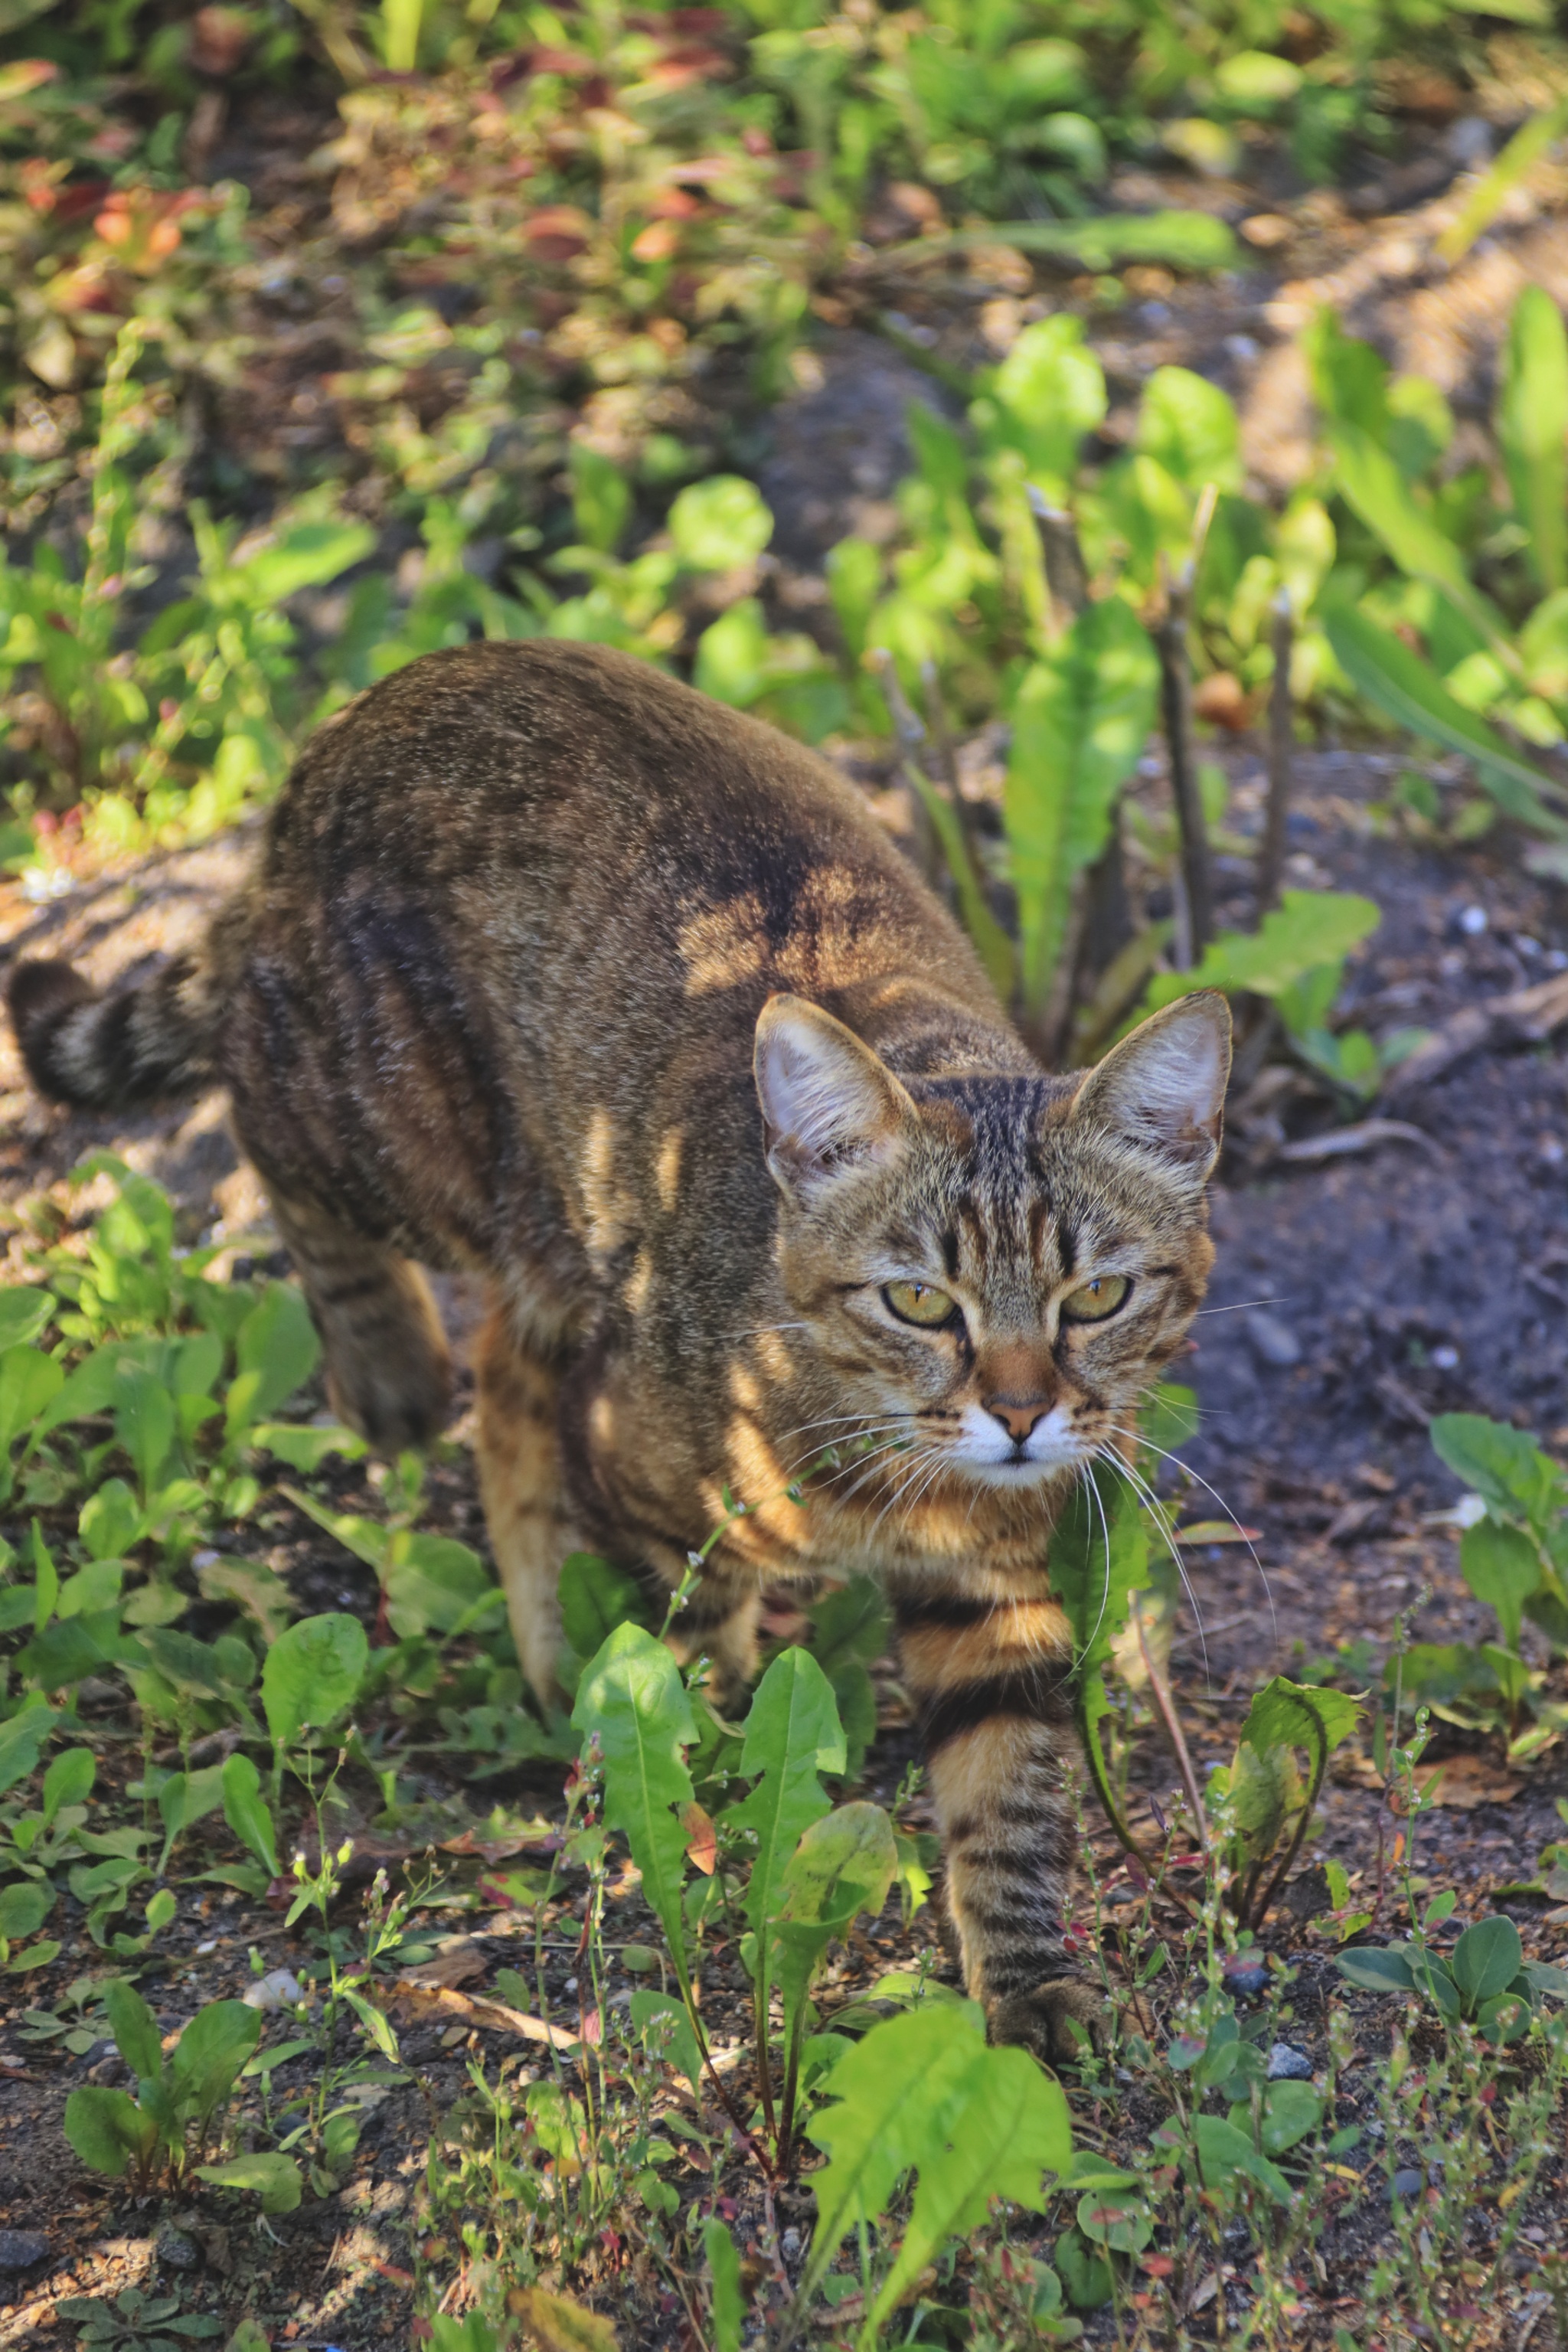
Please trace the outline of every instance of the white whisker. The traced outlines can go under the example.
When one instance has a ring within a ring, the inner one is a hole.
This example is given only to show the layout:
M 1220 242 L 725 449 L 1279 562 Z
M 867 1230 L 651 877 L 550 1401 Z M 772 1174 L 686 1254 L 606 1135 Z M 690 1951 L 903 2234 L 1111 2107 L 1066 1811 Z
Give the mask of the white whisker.
M 1112 1424 L 1115 1433 L 1142 1445 L 1163 1460 L 1173 1463 L 1206 1493 L 1243 1538 L 1250 1559 L 1260 1580 L 1269 1606 L 1272 1635 L 1277 1648 L 1279 1638 L 1276 1603 L 1267 1573 L 1252 1542 L 1229 1505 L 1212 1485 L 1180 1457 L 1136 1433 Z
M 1142 1499 L 1158 1526 L 1193 1612 L 1203 1656 L 1205 1683 L 1213 1685 L 1202 1610 L 1184 1564 L 1163 1504 L 1142 1474 L 1119 1455 L 1110 1455 L 1102 1451 L 1100 1457 L 1118 1468 Z

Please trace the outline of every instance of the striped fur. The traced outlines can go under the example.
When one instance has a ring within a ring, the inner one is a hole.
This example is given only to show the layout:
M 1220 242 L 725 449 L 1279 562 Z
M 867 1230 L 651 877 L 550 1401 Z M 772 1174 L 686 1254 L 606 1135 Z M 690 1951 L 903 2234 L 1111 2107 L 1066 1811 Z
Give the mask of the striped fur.
M 1203 1185 L 1215 1151 L 1229 1043 L 1223 1000 L 1197 996 L 1156 1015 L 1085 1079 L 1044 1075 L 1007 1024 L 968 943 L 834 772 L 798 746 L 614 652 L 541 640 L 434 654 L 384 681 L 317 732 L 275 811 L 253 883 L 215 923 L 205 953 L 107 1002 L 59 966 L 22 967 L 10 996 L 30 1070 L 46 1091 L 103 1105 L 219 1076 L 312 1304 L 336 1408 L 383 1448 L 426 1440 L 447 1413 L 447 1350 L 417 1264 L 480 1272 L 493 1301 L 478 1358 L 478 1458 L 491 1540 L 529 1681 L 553 1700 L 559 1563 L 574 1549 L 601 1549 L 666 1591 L 737 1495 L 752 1507 L 730 1528 L 678 1630 L 683 1654 L 707 1653 L 725 1700 L 753 1669 L 759 1580 L 869 1569 L 893 1593 L 904 1677 L 923 1727 L 948 1857 L 947 1900 L 968 1980 L 1003 2034 L 1060 2053 L 1088 2000 L 1063 1948 L 1074 1845 L 1067 1639 L 1043 1567 L 1051 1524 L 1084 1461 L 1122 1444 L 1140 1395 L 1183 1339 L 1208 1273 Z M 1071 1319 L 1095 1280 L 1128 1286 L 1104 1321 Z M 912 1323 L 893 1303 L 936 1295 L 942 1321 Z

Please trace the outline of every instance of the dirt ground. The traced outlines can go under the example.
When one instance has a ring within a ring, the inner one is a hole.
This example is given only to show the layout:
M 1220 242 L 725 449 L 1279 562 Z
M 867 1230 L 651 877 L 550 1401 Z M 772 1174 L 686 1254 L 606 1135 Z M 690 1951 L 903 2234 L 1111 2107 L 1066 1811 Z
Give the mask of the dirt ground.
M 1186 1517 L 1236 1516 L 1254 1539 L 1192 1548 L 1173 1655 L 1177 1694 L 1198 1765 L 1226 1759 L 1257 1684 L 1361 1640 L 1381 1655 L 1399 1613 L 1415 1605 L 1418 1639 L 1477 1640 L 1485 1622 L 1458 1579 L 1454 1533 L 1433 1521 L 1457 1492 L 1426 1435 L 1434 1412 L 1470 1409 L 1513 1420 L 1568 1455 L 1568 1038 L 1548 1046 L 1479 1053 L 1397 1106 L 1415 1137 L 1317 1163 L 1279 1154 L 1335 1125 L 1331 1105 L 1305 1084 L 1240 1104 L 1214 1195 L 1216 1276 L 1185 1372 L 1204 1419 L 1184 1458 L 1203 1480 Z M 107 2044 L 75 2054 L 26 2025 L 101 1960 L 77 1924 L 52 1969 L 11 1989 L 0 2026 L 0 2340 L 67 2340 L 57 2299 L 170 2283 L 228 2326 L 248 2311 L 276 2342 L 353 2351 L 405 2341 L 429 2122 L 464 2093 L 468 2058 L 517 2059 L 505 2039 L 446 2012 L 404 2021 L 404 2052 L 419 2082 L 374 2109 L 347 2187 L 270 2225 L 216 2221 L 215 2204 L 140 2209 L 77 2166 L 59 2128 L 64 2098 L 79 2081 L 114 2079 Z M 1093 327 L 1116 398 L 1106 438 L 1124 434 L 1138 381 L 1162 361 L 1205 364 L 1241 402 L 1249 467 L 1264 484 L 1288 480 L 1310 426 L 1295 333 L 1319 299 L 1445 386 L 1463 419 L 1487 403 L 1498 324 L 1527 278 L 1568 297 L 1568 223 L 1529 199 L 1452 274 L 1433 269 L 1430 247 L 1452 209 L 1441 190 L 1399 212 L 1400 191 L 1371 184 L 1368 202 L 1322 194 L 1280 205 L 1287 234 L 1231 285 L 1184 288 L 1150 270 L 1141 302 Z M 1568 891 L 1530 879 L 1506 831 L 1463 849 L 1420 846 L 1373 829 L 1399 761 L 1332 747 L 1300 756 L 1289 880 L 1363 889 L 1383 908 L 1383 926 L 1352 965 L 1352 1002 L 1369 1028 L 1436 1024 L 1462 1006 L 1568 968 Z M 756 470 L 780 520 L 775 593 L 806 617 L 820 600 L 820 555 L 845 530 L 885 527 L 910 396 L 945 400 L 929 362 L 973 366 L 1007 329 L 993 289 L 938 297 L 917 281 L 863 289 L 816 343 L 818 379 L 774 417 Z M 68 1116 L 27 1091 L 8 1034 L 0 1034 L 0 1203 L 13 1206 L 57 1184 L 87 1150 L 112 1148 L 174 1196 L 185 1240 L 229 1239 L 261 1258 L 274 1246 L 255 1181 L 236 1161 L 218 1095 L 128 1120 Z M 0 964 L 25 953 L 68 954 L 104 983 L 187 941 L 244 868 L 243 834 L 35 902 L 13 884 L 0 888 Z M 1424 1828 L 1423 1872 L 1460 1892 L 1462 1917 L 1533 1872 L 1568 1786 L 1563 1749 L 1508 1773 L 1479 1740 L 1443 1730 L 1452 1797 Z M 165 2030 L 251 1981 L 251 1948 L 279 1968 L 303 1954 L 275 1909 L 192 1885 L 141 1979 Z M 429 1916 L 450 1987 L 479 1993 L 520 1956 L 519 1925 L 472 1902 L 473 1865 L 440 1856 L 456 1899 Z M 1333 1854 L 1369 1889 L 1392 1833 L 1363 1748 L 1338 1761 L 1309 1859 Z M 264 1538 L 302 1604 L 374 1612 L 374 1579 L 280 1504 Z M 437 1805 L 560 1814 L 559 1765 L 468 1787 L 432 1757 L 404 1784 Z M 1316 2325 L 1327 2329 L 1357 2256 L 1386 2218 L 1373 2175 L 1331 2226 Z M 1265 1940 L 1300 1958 L 1295 2032 L 1319 2061 L 1331 1968 L 1324 1942 L 1278 1912 Z M 932 1939 L 929 1911 L 906 1934 L 892 1913 L 847 1957 L 826 2008 Z M 906 1712 L 889 1668 L 868 1792 L 889 1799 L 911 1751 Z M 743 2044 L 739 1954 L 719 1950 L 703 1979 L 716 2047 Z M 435 1475 L 438 1522 L 478 1544 L 482 1528 L 467 1454 Z M 550 2014 L 575 2020 L 571 1885 L 548 1929 Z M 1260 817 L 1261 746 L 1245 737 L 1222 747 L 1239 827 Z M 639 2347 L 679 2342 L 680 2316 L 635 2282 L 619 2290 Z M 1506 1897 L 1531 1951 L 1561 1958 L 1568 1925 L 1533 1899 Z M 1527 2241 L 1549 2244 L 1568 2231 L 1568 2182 L 1560 2172 L 1527 2216 Z M 1160 1800 L 1176 1785 L 1170 1757 L 1149 1732 L 1131 1760 L 1131 1786 Z M 1385 2046 L 1371 2010 L 1350 2088 L 1365 2106 Z M 1238 216 L 1271 207 L 1270 190 L 1211 184 L 1204 199 Z M 724 2179 L 745 2236 L 761 2214 L 734 2167 Z M 1101 2120 L 1111 2145 L 1153 2122 L 1132 2109 Z M 779 2199 L 780 2230 L 809 2226 L 807 2193 Z M 1194 202 L 1192 183 L 1151 183 L 1142 201 Z M 1250 913 L 1241 865 L 1221 877 L 1236 917 Z M 216 167 L 263 176 L 267 141 Z M 446 1301 L 460 1332 L 472 1306 L 452 1288 Z M 873 301 L 899 341 L 871 331 Z

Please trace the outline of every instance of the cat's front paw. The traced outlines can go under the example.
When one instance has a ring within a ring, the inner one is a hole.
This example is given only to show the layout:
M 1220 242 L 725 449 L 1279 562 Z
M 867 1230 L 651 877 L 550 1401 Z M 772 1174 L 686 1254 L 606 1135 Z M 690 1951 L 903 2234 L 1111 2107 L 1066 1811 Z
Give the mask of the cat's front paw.
M 1109 2038 L 1112 2014 L 1100 1988 L 1081 1979 L 1068 1977 L 1047 1981 L 1033 1990 L 1000 1998 L 987 2003 L 988 2039 L 994 2044 L 1020 2045 L 1050 2064 L 1069 2063 L 1080 2058 L 1088 2048 L 1102 2051 Z

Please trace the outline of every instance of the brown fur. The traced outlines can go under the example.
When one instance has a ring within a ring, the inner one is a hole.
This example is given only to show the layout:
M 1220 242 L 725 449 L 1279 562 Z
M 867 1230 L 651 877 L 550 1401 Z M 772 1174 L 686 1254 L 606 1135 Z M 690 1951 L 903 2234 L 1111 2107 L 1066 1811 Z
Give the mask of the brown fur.
M 1062 1946 L 1076 1833 L 1068 1785 L 1070 1642 L 1044 1574 L 1047 1533 L 1081 1459 L 1121 1444 L 1140 1396 L 1182 1339 L 1207 1276 L 1203 1183 L 1215 1151 L 1229 1035 L 1222 999 L 1190 998 L 1146 1025 L 1085 1081 L 1044 1076 L 1005 1022 L 969 944 L 832 771 L 801 748 L 616 653 L 539 641 L 435 654 L 382 683 L 318 731 L 277 807 L 251 889 L 215 924 L 207 954 L 117 1000 L 95 1000 L 59 966 L 21 968 L 11 998 L 28 1066 L 46 1091 L 108 1103 L 215 1070 L 229 1084 L 239 1138 L 264 1178 L 323 1336 L 335 1407 L 382 1447 L 427 1439 L 447 1411 L 447 1353 L 417 1263 L 484 1273 L 493 1301 L 478 1362 L 479 1472 L 493 1547 L 527 1677 L 552 1700 L 560 1561 L 584 1545 L 672 1585 L 734 1494 L 755 1507 L 726 1537 L 680 1627 L 730 1687 L 753 1669 L 759 1580 L 869 1568 L 889 1589 L 947 1843 L 948 1897 L 969 1982 L 1003 2033 L 1054 2051 L 1086 2004 Z M 959 1301 L 963 1319 L 938 1330 L 899 1321 L 882 1295 L 889 1281 L 918 1281 Z M 1128 1303 L 1104 1324 L 1062 1320 L 1060 1304 L 1094 1273 L 1131 1277 Z

